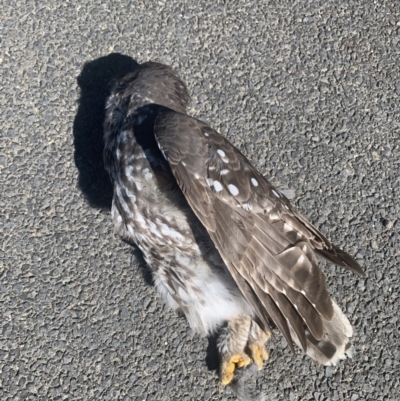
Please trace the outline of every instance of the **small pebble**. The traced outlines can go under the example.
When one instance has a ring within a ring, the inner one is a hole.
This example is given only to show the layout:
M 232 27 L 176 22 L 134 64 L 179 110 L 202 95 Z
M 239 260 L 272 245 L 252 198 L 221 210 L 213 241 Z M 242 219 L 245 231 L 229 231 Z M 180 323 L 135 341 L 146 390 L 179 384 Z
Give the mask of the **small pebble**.
M 382 218 L 382 223 L 387 229 L 391 229 L 393 226 L 393 222 L 391 220 L 383 219 Z

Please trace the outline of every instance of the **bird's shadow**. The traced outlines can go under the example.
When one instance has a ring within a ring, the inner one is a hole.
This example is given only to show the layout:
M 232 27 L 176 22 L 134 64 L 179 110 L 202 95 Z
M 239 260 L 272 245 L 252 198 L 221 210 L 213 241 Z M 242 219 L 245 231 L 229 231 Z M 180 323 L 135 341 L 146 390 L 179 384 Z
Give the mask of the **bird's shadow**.
M 214 334 L 208 336 L 208 346 L 206 352 L 206 356 L 205 360 L 208 370 L 213 371 L 217 371 L 218 373 L 220 362 L 220 360 L 217 345 L 218 333 L 214 333 Z
M 111 206 L 113 192 L 112 187 L 103 163 L 103 123 L 105 115 L 105 104 L 110 91 L 110 82 L 134 70 L 139 64 L 130 57 L 116 53 L 114 53 L 86 63 L 77 79 L 80 89 L 79 108 L 73 124 L 74 146 L 75 150 L 74 157 L 79 174 L 78 185 L 91 207 L 109 210 Z
M 113 192 L 112 186 L 107 173 L 104 168 L 103 157 L 103 123 L 105 115 L 105 106 L 106 100 L 110 93 L 112 81 L 135 70 L 139 64 L 131 57 L 116 53 L 108 55 L 86 63 L 77 79 L 80 90 L 79 107 L 73 124 L 74 146 L 74 160 L 79 173 L 78 186 L 92 208 L 109 211 L 111 207 Z M 139 262 L 139 267 L 145 281 L 149 285 L 153 285 L 150 269 L 145 262 L 141 253 L 135 244 L 130 244 L 135 257 Z

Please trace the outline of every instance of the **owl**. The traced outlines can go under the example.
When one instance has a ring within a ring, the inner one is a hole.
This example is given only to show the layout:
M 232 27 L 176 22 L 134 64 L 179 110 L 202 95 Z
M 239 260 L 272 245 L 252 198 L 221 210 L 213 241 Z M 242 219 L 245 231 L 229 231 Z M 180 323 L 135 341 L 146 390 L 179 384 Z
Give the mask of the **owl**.
M 186 87 L 169 66 L 147 61 L 133 72 L 115 82 L 107 100 L 104 127 L 104 162 L 113 185 L 112 217 L 116 232 L 126 241 L 137 245 L 151 270 L 155 287 L 167 305 L 183 314 L 194 331 L 206 335 L 219 331 L 217 346 L 220 358 L 220 380 L 225 386 L 231 382 L 237 369 L 253 363 L 260 369 L 269 356 L 265 344 L 270 336 L 272 325 L 277 327 L 293 351 L 295 346 L 322 365 L 334 365 L 348 354 L 353 330 L 349 321 L 328 293 L 325 276 L 318 266 L 317 256 L 321 256 L 334 264 L 363 275 L 362 269 L 350 255 L 331 243 L 301 214 L 290 203 L 284 192 L 266 180 L 237 148 L 205 123 L 186 114 L 189 97 Z

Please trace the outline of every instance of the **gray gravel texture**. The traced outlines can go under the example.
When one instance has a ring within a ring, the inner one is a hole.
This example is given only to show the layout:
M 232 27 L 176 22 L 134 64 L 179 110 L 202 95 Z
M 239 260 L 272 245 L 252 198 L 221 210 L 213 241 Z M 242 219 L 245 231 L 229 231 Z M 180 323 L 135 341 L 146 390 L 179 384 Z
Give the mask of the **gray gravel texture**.
M 101 165 L 101 127 L 108 80 L 133 68 L 136 62 L 152 60 L 172 65 L 187 84 L 193 98 L 190 113 L 204 120 L 225 135 L 269 177 L 296 189 L 296 205 L 333 241 L 355 255 L 369 275 L 365 280 L 324 263 L 331 292 L 356 326 L 354 358 L 334 367 L 319 367 L 299 354 L 293 357 L 279 334 L 272 343 L 270 360 L 254 382 L 257 389 L 266 391 L 270 400 L 372 400 L 400 401 L 399 291 L 400 231 L 399 147 L 400 135 L 400 5 L 394 1 L 291 1 L 227 1 L 223 3 L 202 0 L 172 1 L 59 1 L 2 0 L 0 69 L 2 78 L 0 129 L 0 238 L 0 400 L 234 400 L 234 395 L 218 383 L 214 343 L 191 333 L 185 320 L 162 306 L 138 253 L 114 235 L 109 210 L 111 189 Z

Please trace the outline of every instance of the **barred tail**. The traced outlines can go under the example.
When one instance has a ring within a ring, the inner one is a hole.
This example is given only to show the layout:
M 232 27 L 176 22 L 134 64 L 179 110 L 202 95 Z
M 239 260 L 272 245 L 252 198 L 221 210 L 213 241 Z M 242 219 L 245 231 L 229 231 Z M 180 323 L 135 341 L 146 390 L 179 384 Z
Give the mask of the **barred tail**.
M 331 321 L 324 321 L 325 336 L 319 341 L 314 338 L 308 330 L 306 331 L 307 345 L 307 349 L 306 354 L 319 363 L 328 366 L 337 364 L 340 360 L 352 356 L 350 338 L 353 334 L 353 329 L 348 319 L 340 309 L 337 304 L 333 301 L 334 316 Z M 301 346 L 295 332 L 291 328 L 291 334 L 296 344 L 301 348 Z

